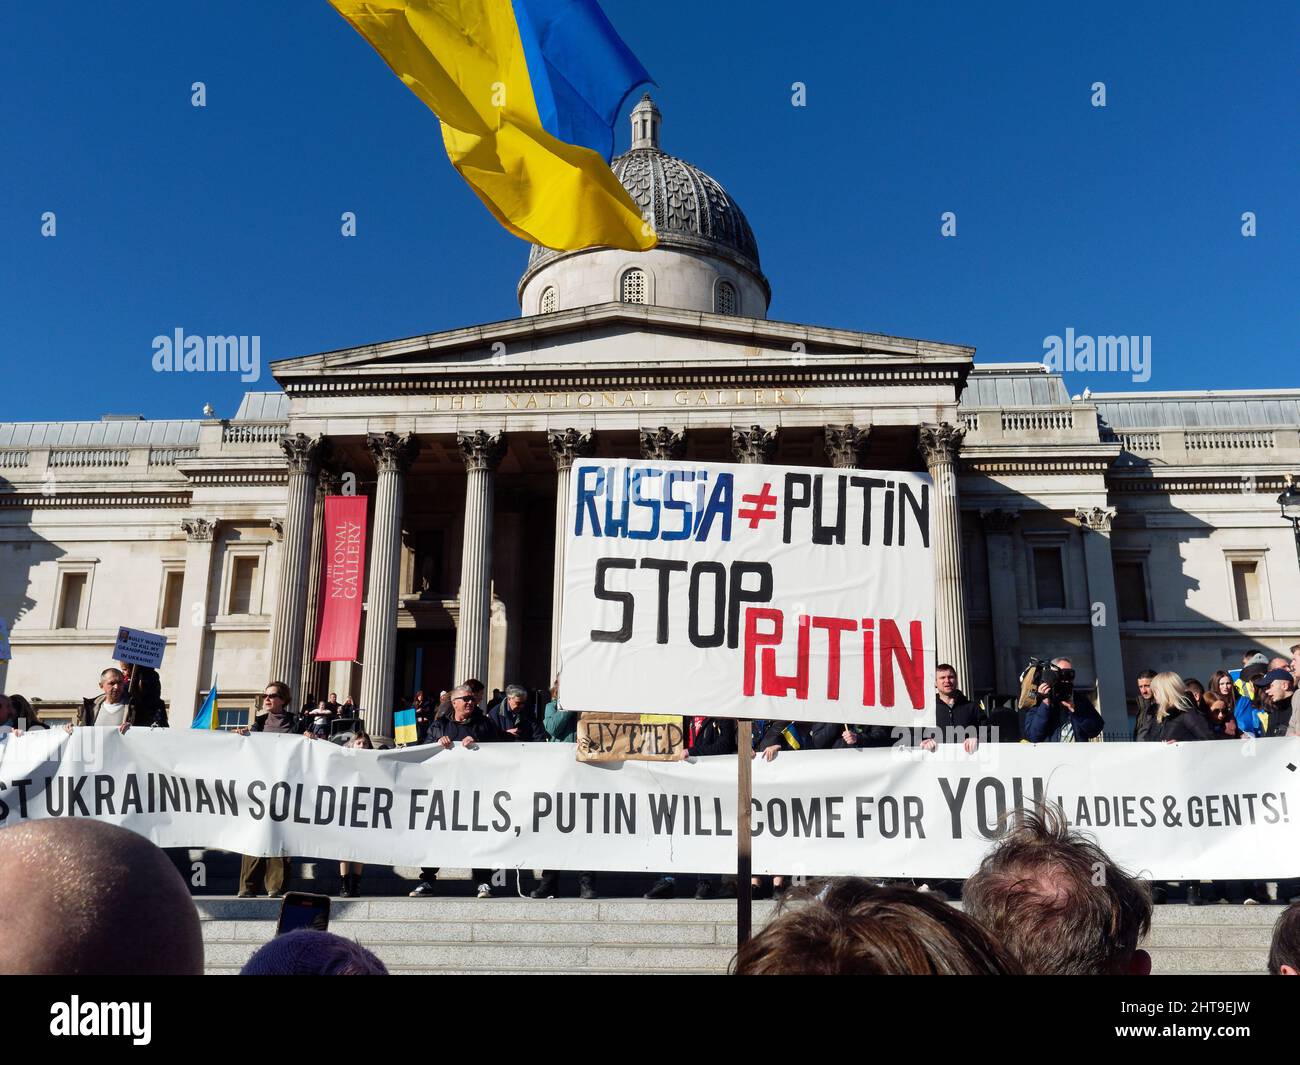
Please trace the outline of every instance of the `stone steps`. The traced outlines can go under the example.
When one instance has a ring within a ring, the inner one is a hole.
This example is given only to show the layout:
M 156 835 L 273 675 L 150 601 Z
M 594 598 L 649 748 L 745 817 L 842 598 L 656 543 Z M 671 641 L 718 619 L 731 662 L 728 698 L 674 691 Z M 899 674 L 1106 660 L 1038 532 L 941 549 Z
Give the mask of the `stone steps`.
M 559 899 L 535 901 L 513 897 L 412 899 L 387 897 L 332 901 L 331 930 L 358 941 L 374 951 L 394 973 L 485 974 L 491 973 L 584 974 L 725 973 L 735 951 L 736 901 L 605 899 L 594 901 Z M 1151 936 L 1143 946 L 1151 952 L 1156 974 L 1252 974 L 1263 973 L 1273 925 L 1281 911 L 1277 906 L 1205 906 L 1165 905 L 1156 907 Z M 279 904 L 275 899 L 197 898 L 209 973 L 236 973 L 255 949 L 273 935 Z M 773 902 L 754 903 L 754 925 L 760 929 L 773 913 Z

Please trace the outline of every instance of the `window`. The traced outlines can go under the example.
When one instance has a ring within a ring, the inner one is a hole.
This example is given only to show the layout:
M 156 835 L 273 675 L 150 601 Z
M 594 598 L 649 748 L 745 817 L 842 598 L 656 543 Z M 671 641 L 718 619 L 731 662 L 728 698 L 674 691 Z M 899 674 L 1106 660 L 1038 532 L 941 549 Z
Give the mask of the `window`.
M 228 614 L 253 614 L 255 590 L 259 559 L 251 556 L 234 556 L 229 596 Z
M 1263 617 L 1260 592 L 1258 561 L 1233 561 L 1231 565 L 1233 584 L 1237 614 L 1237 620 L 1257 620 Z
M 82 612 L 88 584 L 88 574 L 84 572 L 69 572 L 62 575 L 58 612 L 58 628 L 73 629 L 81 627 Z
M 736 288 L 729 282 L 723 281 L 718 284 L 715 294 L 715 312 L 724 315 L 738 315 L 738 304 Z
M 1057 547 L 1035 547 L 1033 551 L 1033 560 L 1036 596 L 1036 608 L 1040 610 L 1054 609 L 1062 611 L 1066 607 L 1064 573 L 1061 549 Z
M 225 730 L 231 730 L 239 728 L 251 726 L 249 711 L 247 708 L 237 709 L 225 709 L 221 707 L 219 698 L 217 707 L 218 723 L 218 729 Z
M 180 624 L 184 570 L 178 568 L 165 570 L 161 603 L 159 624 L 161 628 L 177 628 Z
M 542 292 L 539 303 L 539 313 L 545 314 L 555 312 L 558 307 L 558 295 L 555 286 L 548 286 Z
M 621 301 L 627 303 L 644 304 L 648 303 L 647 294 L 647 280 L 645 272 L 640 269 L 630 269 L 623 274 L 621 281 L 621 288 L 620 297 Z
M 1116 561 L 1114 568 L 1118 610 L 1121 622 L 1136 621 L 1145 622 L 1150 620 L 1145 569 L 1144 563 L 1140 561 Z

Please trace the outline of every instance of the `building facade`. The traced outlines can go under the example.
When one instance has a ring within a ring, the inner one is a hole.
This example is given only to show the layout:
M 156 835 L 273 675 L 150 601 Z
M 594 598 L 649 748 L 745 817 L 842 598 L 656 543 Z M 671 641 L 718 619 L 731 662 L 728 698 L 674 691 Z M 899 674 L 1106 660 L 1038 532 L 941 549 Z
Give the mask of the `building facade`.
M 647 97 L 633 111 L 633 147 L 611 165 L 661 236 L 651 253 L 533 251 L 518 288 L 521 317 L 273 363 L 278 392 L 249 393 L 232 419 L 153 421 L 111 415 L 98 422 L 0 424 L 0 613 L 11 625 L 12 662 L 0 664 L 0 689 L 28 695 L 52 718 L 94 690 L 121 624 L 168 634 L 162 681 L 174 725 L 186 723 L 213 683 L 234 720 L 270 678 L 288 681 L 296 694 L 352 694 L 377 734 L 391 734 L 391 710 L 418 689 L 436 691 L 471 676 L 546 688 L 556 673 L 566 488 L 573 458 L 593 455 L 929 471 L 936 480 L 937 646 L 970 693 L 1011 692 L 1028 656 L 1068 655 L 1097 698 L 1111 736 L 1125 735 L 1133 675 L 1150 665 L 1203 679 L 1250 647 L 1280 652 L 1300 637 L 1300 562 L 1275 498 L 1300 468 L 1300 391 L 1067 394 L 1062 378 L 1036 363 L 977 363 L 970 347 L 766 319 L 770 291 L 746 217 L 715 179 L 660 149 L 660 114 Z M 337 492 L 366 494 L 370 519 L 362 644 L 355 663 L 314 663 L 323 496 Z

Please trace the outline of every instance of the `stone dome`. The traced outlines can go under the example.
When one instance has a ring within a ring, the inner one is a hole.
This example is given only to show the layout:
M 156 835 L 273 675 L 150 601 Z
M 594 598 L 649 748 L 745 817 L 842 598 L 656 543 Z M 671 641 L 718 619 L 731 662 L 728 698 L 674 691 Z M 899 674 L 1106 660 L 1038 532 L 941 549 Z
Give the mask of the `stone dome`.
M 630 150 L 612 159 L 611 168 L 658 234 L 657 248 L 637 254 L 603 247 L 566 252 L 534 245 L 518 289 L 524 314 L 622 299 L 616 284 L 602 285 L 593 258 L 614 268 L 642 263 L 652 274 L 673 273 L 671 256 L 676 253 L 676 264 L 693 277 L 654 278 L 648 286 L 649 294 L 636 302 L 712 311 L 718 310 L 717 285 L 729 284 L 733 291 L 724 306 L 737 308 L 723 312 L 765 318 L 771 288 L 761 270 L 758 247 L 751 226 L 738 204 L 716 180 L 692 164 L 662 151 L 659 140 L 661 115 L 647 92 L 631 114 L 633 135 Z M 554 274 L 550 267 L 582 257 L 585 262 L 584 276 L 575 290 L 572 271 L 565 271 L 565 285 L 556 284 L 553 296 L 543 305 L 544 287 L 536 284 L 542 273 Z M 685 286 L 694 290 L 688 295 L 682 291 Z

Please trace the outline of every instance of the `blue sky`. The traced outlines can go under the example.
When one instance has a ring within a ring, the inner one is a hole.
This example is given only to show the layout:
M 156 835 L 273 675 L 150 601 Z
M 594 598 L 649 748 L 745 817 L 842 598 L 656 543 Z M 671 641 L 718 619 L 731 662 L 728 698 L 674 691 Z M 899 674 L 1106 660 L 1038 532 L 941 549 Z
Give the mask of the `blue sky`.
M 1141 386 L 1118 374 L 1069 375 L 1070 390 L 1300 387 L 1297 352 L 1300 329 L 1300 147 L 1296 119 L 1300 10 L 1294 3 L 1156 4 L 774 3 L 604 0 L 610 18 L 659 83 L 665 149 L 700 165 L 727 188 L 749 215 L 774 292 L 770 317 L 974 345 L 978 362 L 1042 357 L 1044 337 L 1066 333 L 1151 336 L 1152 377 Z M 446 161 L 434 118 L 325 1 L 5 4 L 0 23 L 0 420 L 93 419 L 108 411 L 197 418 L 205 401 L 231 417 L 243 390 L 275 388 L 269 374 L 250 386 L 231 376 L 153 373 L 151 338 L 174 332 L 260 335 L 264 361 L 511 317 L 528 247 L 498 227 Z M 356 212 L 358 236 L 340 235 L 342 212 Z M 207 107 L 191 107 L 192 82 L 206 83 Z M 941 214 L 956 213 L 957 236 L 941 237 Z M 1259 235 L 1243 237 L 1241 215 L 1254 211 Z M 1095 81 L 1106 83 L 1106 108 L 1090 104 Z M 792 83 L 805 83 L 807 106 L 792 107 Z M 40 235 L 45 211 L 55 212 L 57 236 Z

